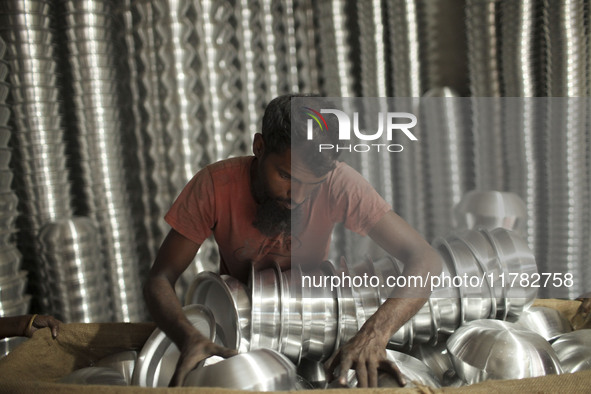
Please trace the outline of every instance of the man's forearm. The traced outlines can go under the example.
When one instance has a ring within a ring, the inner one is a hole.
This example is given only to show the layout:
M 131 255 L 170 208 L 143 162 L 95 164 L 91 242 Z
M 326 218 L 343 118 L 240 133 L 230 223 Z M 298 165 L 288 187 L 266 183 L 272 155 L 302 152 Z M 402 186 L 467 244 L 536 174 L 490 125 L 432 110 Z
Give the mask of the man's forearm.
M 179 348 L 183 341 L 190 335 L 194 335 L 198 332 L 189 321 L 185 315 L 180 302 L 171 284 L 165 277 L 159 276 L 154 276 L 149 278 L 144 287 L 144 296 L 149 310 L 155 322 Z
M 428 298 L 388 298 L 366 322 L 360 330 L 360 334 L 376 335 L 381 344 L 386 347 L 390 339 L 406 322 L 410 320 L 425 303 Z

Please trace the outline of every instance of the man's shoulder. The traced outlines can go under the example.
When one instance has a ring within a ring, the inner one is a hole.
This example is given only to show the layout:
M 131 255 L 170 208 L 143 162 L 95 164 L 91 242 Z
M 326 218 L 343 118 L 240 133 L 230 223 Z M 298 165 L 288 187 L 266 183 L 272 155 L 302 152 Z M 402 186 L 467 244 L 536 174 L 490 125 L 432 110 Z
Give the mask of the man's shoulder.
M 207 166 L 205 168 L 210 175 L 213 182 L 218 186 L 230 183 L 234 183 L 237 181 L 242 180 L 248 182 L 250 166 L 254 156 L 242 156 L 240 157 L 235 157 L 218 161 Z
M 208 165 L 206 167 L 211 173 L 221 171 L 234 171 L 249 168 L 250 164 L 253 160 L 253 156 L 240 156 L 221 160 Z

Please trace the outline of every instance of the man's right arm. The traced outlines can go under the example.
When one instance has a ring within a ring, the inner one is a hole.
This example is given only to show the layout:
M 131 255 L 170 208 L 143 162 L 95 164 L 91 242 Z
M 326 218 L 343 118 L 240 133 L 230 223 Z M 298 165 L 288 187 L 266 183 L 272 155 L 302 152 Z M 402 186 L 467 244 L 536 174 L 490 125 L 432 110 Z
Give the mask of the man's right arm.
M 177 368 L 170 384 L 172 386 L 182 385 L 186 374 L 196 366 L 198 362 L 207 357 L 214 354 L 226 357 L 234 355 L 235 351 L 216 345 L 198 331 L 185 316 L 180 302 L 174 290 L 175 282 L 191 263 L 200 246 L 172 229 L 163 242 L 152 267 L 149 272 L 147 280 L 144 286 L 144 295 L 148 309 L 157 326 L 180 348 L 181 354 Z

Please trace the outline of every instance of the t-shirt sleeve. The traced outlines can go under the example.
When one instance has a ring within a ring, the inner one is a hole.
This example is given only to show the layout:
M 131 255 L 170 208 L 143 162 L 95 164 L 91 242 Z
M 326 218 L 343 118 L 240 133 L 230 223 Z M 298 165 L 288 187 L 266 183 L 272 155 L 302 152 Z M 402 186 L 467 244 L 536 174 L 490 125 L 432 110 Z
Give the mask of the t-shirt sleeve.
M 207 168 L 203 168 L 187 183 L 163 219 L 174 229 L 181 234 L 194 242 L 201 244 L 210 236 L 215 225 L 215 193 L 214 186 L 211 174 Z
M 342 222 L 345 227 L 361 235 L 365 236 L 392 207 L 375 189 L 364 177 L 348 165 L 341 162 L 334 171 L 330 186 L 331 194 L 331 203 L 334 208 L 333 213 L 337 216 L 332 218 L 336 222 Z

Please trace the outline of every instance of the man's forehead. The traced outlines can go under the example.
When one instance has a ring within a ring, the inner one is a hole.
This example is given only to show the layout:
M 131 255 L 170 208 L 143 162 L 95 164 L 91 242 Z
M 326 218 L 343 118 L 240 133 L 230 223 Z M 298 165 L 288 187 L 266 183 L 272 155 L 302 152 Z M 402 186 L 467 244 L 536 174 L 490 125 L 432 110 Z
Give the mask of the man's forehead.
M 321 176 L 316 175 L 315 169 L 311 167 L 313 164 L 306 161 L 303 156 L 298 154 L 294 152 L 291 156 L 290 165 L 290 173 L 292 178 L 294 178 L 303 183 L 321 183 L 328 177 L 328 173 Z

